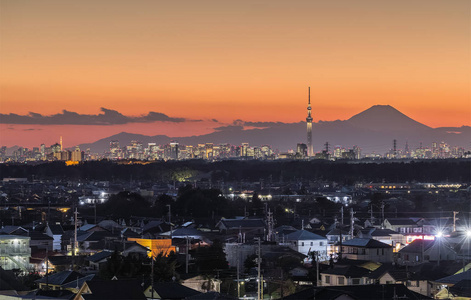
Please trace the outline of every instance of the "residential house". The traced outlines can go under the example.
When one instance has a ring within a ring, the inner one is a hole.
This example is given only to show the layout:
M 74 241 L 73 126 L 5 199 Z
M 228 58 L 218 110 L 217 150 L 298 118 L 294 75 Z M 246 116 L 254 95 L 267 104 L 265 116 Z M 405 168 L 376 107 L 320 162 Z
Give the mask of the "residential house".
M 27 272 L 30 268 L 29 262 L 31 257 L 30 238 L 26 236 L 10 235 L 0 235 L 0 267 L 5 270 L 20 269 Z
M 383 265 L 369 274 L 370 284 L 403 284 L 409 289 L 424 296 L 433 297 L 436 292 L 438 287 L 432 280 L 434 272 L 430 270 L 425 274 L 422 272 L 415 272 L 404 267 L 398 267 L 391 264 L 383 264 Z
M 404 265 L 412 265 L 419 264 L 425 262 L 432 261 L 437 262 L 441 261 L 454 260 L 457 258 L 457 254 L 445 241 L 440 238 L 433 240 L 422 240 L 418 239 L 414 241 L 402 249 L 398 252 L 398 256 L 397 263 Z
M 93 280 L 89 281 L 85 281 L 80 289 L 74 298 L 74 300 L 98 299 L 105 300 L 145 300 L 148 298 L 143 294 L 143 289 L 140 283 L 136 280 L 111 280 L 107 281 L 103 280 Z
M 263 235 L 266 226 L 264 221 L 261 219 L 226 219 L 222 218 L 216 225 L 220 232 L 224 233 L 228 235 L 239 235 L 237 234 L 247 235 L 247 240 L 250 236 Z
M 391 262 L 393 261 L 393 250 L 392 246 L 381 242 L 374 239 L 360 238 L 356 238 L 349 240 L 342 243 L 342 257 L 354 260 L 366 260 L 384 263 Z
M 95 270 L 100 270 L 103 265 L 107 263 L 108 258 L 114 253 L 111 251 L 104 250 L 104 251 L 99 252 L 85 258 L 85 260 L 89 262 L 89 265 L 90 269 Z
M 342 230 L 338 228 L 334 228 L 327 233 L 326 236 L 327 239 L 329 244 L 334 244 L 339 242 L 340 241 L 340 237 L 342 237 L 342 242 L 346 241 L 346 240 L 350 239 L 350 235 L 348 231 L 342 229 Z
M 324 286 L 354 285 L 366 284 L 368 279 L 367 275 L 371 272 L 368 269 L 353 265 L 347 266 L 338 266 L 321 271 L 321 285 Z
M 183 300 L 187 298 L 201 293 L 201 292 L 193 289 L 181 284 L 174 282 L 154 282 L 153 287 L 150 282 L 147 283 L 147 287 L 144 291 L 145 296 L 150 299 L 175 300 Z M 152 294 L 152 287 L 155 290 Z
M 75 282 L 84 276 L 83 274 L 73 271 L 61 271 L 54 274 L 47 275 L 42 278 L 35 281 L 39 286 L 40 289 L 49 290 L 61 290 L 63 285 L 71 282 Z
M 382 228 L 392 230 L 401 233 L 405 234 L 409 233 L 422 234 L 432 234 L 435 230 L 433 226 L 432 226 L 422 218 L 389 218 L 385 219 L 382 225 Z
M 128 241 L 133 241 L 146 248 L 150 250 L 148 254 L 150 258 L 150 256 L 152 256 L 157 257 L 161 252 L 164 256 L 168 256 L 172 251 L 176 253 L 176 249 L 174 245 L 172 245 L 172 240 L 170 239 L 152 239 L 132 238 L 128 238 Z
M 397 252 L 406 242 L 405 236 L 398 232 L 394 231 L 390 229 L 382 229 L 374 227 L 366 228 L 361 230 L 359 238 L 369 238 L 374 239 L 383 243 L 388 244 L 394 247 L 394 252 Z
M 329 259 L 328 252 L 328 243 L 327 238 L 313 233 L 305 230 L 298 230 L 289 234 L 285 238 L 285 243 L 292 249 L 307 256 L 312 253 L 317 253 L 314 255 L 318 256 L 320 261 L 324 261 Z
M 91 231 L 80 235 L 77 238 L 79 253 L 87 253 L 85 254 L 95 253 L 96 247 L 93 247 L 93 244 L 97 244 L 103 241 L 108 242 L 110 242 L 119 238 L 119 233 L 114 234 L 108 231 Z
M 0 228 L 0 234 L 17 235 L 21 235 L 25 236 L 28 235 L 28 230 L 20 226 L 8 225 L 6 226 L 2 226 L 4 227 Z
M 468 271 L 458 273 L 453 275 L 442 278 L 436 280 L 436 283 L 440 284 L 441 288 L 436 295 L 436 299 L 471 299 L 471 270 L 466 270 Z
M 49 251 L 53 251 L 53 244 L 54 238 L 42 232 L 34 231 L 29 231 L 27 235 L 28 236 L 30 237 L 30 247 L 33 249 L 46 249 Z
M 181 284 L 189 288 L 203 293 L 211 291 L 218 292 L 220 292 L 221 284 L 221 280 L 215 278 L 207 277 L 202 275 L 198 275 L 196 276 L 184 279 L 181 280 Z
M 61 242 L 62 236 L 64 233 L 64 231 L 61 225 L 53 224 L 49 224 L 46 228 L 46 232 L 45 233 L 49 236 L 53 238 L 53 250 L 56 251 L 61 251 Z
M 391 299 L 407 299 L 411 300 L 428 299 L 432 299 L 432 298 L 421 295 L 409 290 L 404 285 L 398 284 L 391 284 L 389 285 L 361 285 L 313 287 L 284 297 L 285 300 L 316 300 L 320 299 L 327 300 L 355 300 L 359 299 L 366 300 Z

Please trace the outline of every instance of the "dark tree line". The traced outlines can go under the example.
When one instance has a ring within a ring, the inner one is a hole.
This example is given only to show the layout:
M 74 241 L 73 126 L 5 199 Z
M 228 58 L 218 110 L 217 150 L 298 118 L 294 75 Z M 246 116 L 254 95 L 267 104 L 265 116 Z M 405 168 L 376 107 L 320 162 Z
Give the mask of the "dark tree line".
M 422 181 L 456 181 L 465 182 L 471 180 L 471 161 L 467 160 L 451 159 L 447 160 L 428 160 L 407 162 L 391 162 L 385 161 L 369 163 L 356 162 L 354 163 L 342 161 L 332 162 L 319 160 L 311 161 L 289 161 L 285 160 L 273 161 L 240 161 L 232 160 L 216 162 L 209 162 L 201 160 L 156 162 L 145 164 L 124 164 L 108 161 L 97 161 L 85 162 L 79 165 L 66 167 L 63 162 L 56 162 L 29 164 L 0 164 L 0 173 L 4 177 L 23 177 L 39 179 L 111 180 L 168 181 L 185 181 L 198 174 L 210 174 L 212 182 L 225 181 L 257 181 L 262 178 L 268 181 L 288 181 L 301 178 L 312 180 L 331 180 L 347 184 L 359 181 L 383 181 L 387 182 Z

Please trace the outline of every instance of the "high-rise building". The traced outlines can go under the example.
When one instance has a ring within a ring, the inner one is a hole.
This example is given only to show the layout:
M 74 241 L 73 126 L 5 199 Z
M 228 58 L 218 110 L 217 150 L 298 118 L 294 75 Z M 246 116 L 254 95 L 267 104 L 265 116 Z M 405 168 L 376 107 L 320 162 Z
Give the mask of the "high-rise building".
M 307 152 L 308 157 L 313 155 L 312 136 L 312 124 L 313 118 L 311 117 L 311 113 L 310 94 L 310 86 L 308 89 L 308 105 L 307 109 L 308 111 L 308 115 L 306 119 L 307 125 L 307 140 L 308 154 Z
M 307 156 L 307 145 L 303 143 L 299 143 L 298 142 L 297 147 L 296 153 L 303 158 Z
M 78 146 L 76 146 L 74 151 L 71 152 L 71 155 L 70 160 L 73 161 L 79 162 L 83 160 L 83 154 Z

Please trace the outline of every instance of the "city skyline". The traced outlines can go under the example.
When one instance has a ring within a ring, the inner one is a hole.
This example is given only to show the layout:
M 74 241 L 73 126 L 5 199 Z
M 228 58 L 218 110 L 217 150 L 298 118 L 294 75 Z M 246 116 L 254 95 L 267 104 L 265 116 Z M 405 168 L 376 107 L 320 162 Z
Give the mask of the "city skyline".
M 393 106 L 417 121 L 431 127 L 450 127 L 469 126 L 471 112 L 469 84 L 471 71 L 469 23 L 470 2 L 419 1 L 412 3 L 379 3 L 371 1 L 328 3 L 317 1 L 302 1 L 290 4 L 279 1 L 252 3 L 186 2 L 178 4 L 153 1 L 127 2 L 123 1 L 67 4 L 57 1 L 32 2 L 28 1 L 0 2 L 0 31 L 2 38 L 0 46 L 0 106 L 1 110 L 0 139 L 2 145 L 36 146 L 41 143 L 52 144 L 62 135 L 66 147 L 94 141 L 123 131 L 150 135 L 187 136 L 209 134 L 219 127 L 243 124 L 250 128 L 250 122 L 276 122 L 295 123 L 306 119 L 305 87 L 312 87 L 313 122 L 345 120 L 373 105 L 386 104 Z M 118 123 L 85 125 L 81 123 L 70 123 L 75 117 L 100 116 Z M 57 115 L 55 123 L 50 123 L 50 115 Z

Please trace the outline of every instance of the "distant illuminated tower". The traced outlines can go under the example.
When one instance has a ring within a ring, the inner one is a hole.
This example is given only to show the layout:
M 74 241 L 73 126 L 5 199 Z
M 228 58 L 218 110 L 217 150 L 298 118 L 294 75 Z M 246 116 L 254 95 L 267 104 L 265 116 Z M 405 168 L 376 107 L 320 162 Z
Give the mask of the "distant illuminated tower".
M 308 111 L 308 115 L 306 119 L 307 125 L 307 146 L 308 154 L 307 152 L 308 157 L 313 156 L 312 136 L 312 122 L 313 118 L 311 117 L 311 113 L 310 94 L 310 86 L 308 89 L 308 105 L 307 109 Z
M 61 153 L 63 150 L 62 137 L 61 135 L 60 137 L 60 149 Z

